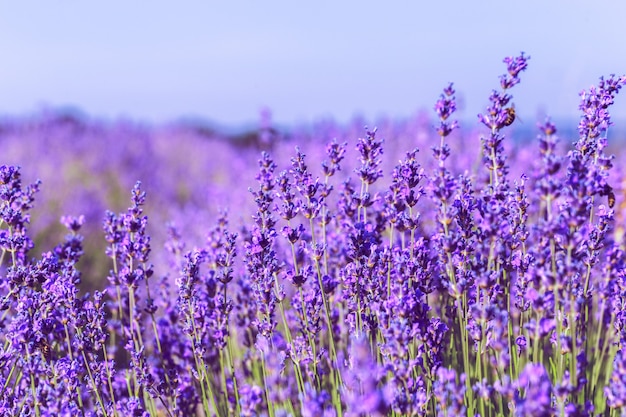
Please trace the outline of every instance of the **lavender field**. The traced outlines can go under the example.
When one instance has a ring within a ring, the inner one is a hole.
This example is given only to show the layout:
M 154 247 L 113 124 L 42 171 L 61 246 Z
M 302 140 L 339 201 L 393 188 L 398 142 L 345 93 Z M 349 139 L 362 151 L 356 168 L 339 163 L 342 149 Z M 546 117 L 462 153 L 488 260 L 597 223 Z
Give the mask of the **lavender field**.
M 531 60 L 524 54 L 504 59 L 503 75 L 494 74 L 493 91 L 485 94 L 485 109 L 472 124 L 456 122 L 457 85 L 444 85 L 432 111 L 404 121 L 382 121 L 376 126 L 327 122 L 283 132 L 266 117 L 258 130 L 235 136 L 189 124 L 150 126 L 129 122 L 107 123 L 53 112 L 0 121 L 0 248 L 0 416 L 306 416 L 626 416 L 626 196 L 625 155 L 614 140 L 609 113 L 626 76 L 606 76 L 581 93 L 579 125 L 562 126 L 547 120 L 523 122 L 533 132 L 530 138 L 516 137 L 515 92 L 524 88 L 523 75 Z

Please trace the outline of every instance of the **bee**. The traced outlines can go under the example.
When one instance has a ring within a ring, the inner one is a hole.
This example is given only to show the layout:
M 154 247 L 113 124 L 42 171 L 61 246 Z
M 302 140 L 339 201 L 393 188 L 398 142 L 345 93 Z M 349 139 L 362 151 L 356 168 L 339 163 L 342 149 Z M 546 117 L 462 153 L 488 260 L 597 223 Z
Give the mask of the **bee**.
M 47 361 L 50 362 L 52 357 L 52 351 L 50 345 L 46 339 L 40 339 L 35 345 L 36 348 L 39 349 L 42 354 Z
M 609 191 L 607 196 L 609 209 L 610 208 L 613 208 L 615 204 L 616 198 L 614 193 L 611 189 L 611 191 Z
M 511 107 L 508 107 L 504 109 L 505 113 L 506 113 L 506 117 L 503 123 L 504 126 L 509 126 L 515 121 L 516 117 L 515 108 L 513 104 Z

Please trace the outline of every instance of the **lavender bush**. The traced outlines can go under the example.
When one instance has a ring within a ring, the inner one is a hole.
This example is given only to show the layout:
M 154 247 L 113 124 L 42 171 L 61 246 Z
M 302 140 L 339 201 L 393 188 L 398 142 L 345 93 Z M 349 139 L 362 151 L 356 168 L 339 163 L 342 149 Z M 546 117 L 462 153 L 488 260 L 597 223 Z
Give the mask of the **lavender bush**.
M 285 138 L 265 125 L 255 146 L 245 148 L 173 129 L 167 137 L 179 137 L 176 146 L 207 157 L 198 164 L 172 165 L 171 142 L 138 128 L 116 127 L 128 139 L 113 146 L 95 139 L 99 126 L 44 121 L 47 142 L 69 134 L 70 176 L 81 179 L 88 196 L 78 201 L 84 215 L 63 216 L 58 227 L 47 218 L 64 205 L 63 174 L 56 176 L 58 195 L 45 195 L 39 181 L 25 187 L 17 166 L 0 166 L 0 300 L 0 416 L 432 416 L 626 416 L 626 269 L 624 251 L 624 180 L 607 151 L 610 107 L 626 78 L 611 76 L 581 94 L 579 137 L 568 151 L 551 120 L 542 122 L 532 155 L 516 150 L 507 135 L 514 120 L 512 93 L 528 63 L 527 55 L 505 58 L 506 70 L 479 119 L 480 134 L 464 133 L 453 119 L 457 101 L 452 83 L 445 87 L 434 108 L 438 121 L 429 133 L 420 121 L 365 130 L 354 146 L 346 144 L 356 132 L 329 124 Z M 9 155 L 18 149 L 11 140 L 31 133 L 18 126 L 7 126 L 0 138 Z M 219 154 L 228 158 L 237 174 L 229 176 L 203 164 Z M 145 187 L 156 189 L 155 240 L 151 238 Z M 132 189 L 129 209 L 121 209 L 119 183 Z M 67 232 L 62 242 L 47 252 L 37 248 L 49 244 L 62 226 Z M 258 159 L 256 175 L 242 181 L 252 159 Z M 38 216 L 39 230 L 30 231 L 31 216 Z M 101 231 L 94 230 L 95 218 L 104 215 Z M 104 213 L 105 199 L 119 209 Z M 146 183 L 129 183 L 129 176 L 141 177 Z M 36 214 L 39 189 L 43 213 Z M 93 294 L 83 292 L 88 281 Z

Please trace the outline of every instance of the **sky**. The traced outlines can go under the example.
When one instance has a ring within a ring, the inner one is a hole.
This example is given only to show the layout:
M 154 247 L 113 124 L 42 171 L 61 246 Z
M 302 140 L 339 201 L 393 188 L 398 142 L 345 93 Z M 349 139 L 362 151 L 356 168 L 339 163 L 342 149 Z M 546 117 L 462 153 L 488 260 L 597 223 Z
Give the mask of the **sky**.
M 76 108 L 91 116 L 108 119 L 129 118 L 156 124 L 193 116 L 229 127 L 259 122 L 262 108 L 269 108 L 276 123 L 286 125 L 306 124 L 330 117 L 344 123 L 357 115 L 373 120 L 385 116 L 402 120 L 423 109 L 430 111 L 444 86 L 453 81 L 460 99 L 459 118 L 471 120 L 488 105 L 489 92 L 498 87 L 498 76 L 506 71 L 502 58 L 524 52 L 532 57 L 520 83 L 512 92 L 518 116 L 531 121 L 549 115 L 556 118 L 577 118 L 580 91 L 597 82 L 599 75 L 626 74 L 626 2 L 618 0 L 440 1 L 296 1 L 292 0 L 238 1 L 189 0 L 178 2 L 157 0 L 92 2 L 75 0 L 31 1 L 0 0 L 0 115 L 16 116 L 30 114 L 45 108 Z M 614 115 L 626 119 L 626 97 L 619 98 Z

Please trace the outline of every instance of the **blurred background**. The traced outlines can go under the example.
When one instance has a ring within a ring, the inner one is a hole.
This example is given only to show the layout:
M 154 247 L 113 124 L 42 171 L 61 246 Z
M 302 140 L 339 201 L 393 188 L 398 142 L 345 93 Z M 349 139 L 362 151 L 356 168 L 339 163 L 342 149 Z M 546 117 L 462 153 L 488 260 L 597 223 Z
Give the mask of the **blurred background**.
M 533 0 L 522 2 L 480 1 L 414 2 L 335 1 L 299 2 L 280 0 L 265 2 L 153 1 L 148 2 L 0 1 L 0 163 L 21 165 L 24 182 L 44 181 L 32 212 L 31 230 L 36 244 L 34 254 L 53 248 L 65 235 L 58 221 L 62 214 L 86 215 L 84 271 L 91 271 L 93 286 L 104 277 L 111 263 L 103 256 L 105 244 L 101 226 L 105 210 L 123 211 L 130 203 L 130 188 L 139 179 L 148 195 L 146 208 L 155 250 L 161 252 L 167 236 L 165 224 L 174 223 L 189 244 L 200 244 L 222 210 L 228 210 L 235 230 L 249 222 L 254 203 L 247 187 L 254 187 L 260 150 L 270 150 L 280 170 L 288 169 L 296 145 L 302 147 L 314 175 L 320 175 L 326 144 L 334 139 L 348 142 L 349 152 L 337 186 L 352 173 L 359 160 L 353 147 L 367 126 L 379 128 L 378 135 L 386 140 L 383 167 L 386 178 L 403 154 L 417 146 L 426 169 L 432 162 L 430 147 L 439 140 L 434 131 L 434 104 L 445 85 L 455 82 L 462 129 L 452 137 L 454 163 L 461 167 L 476 166 L 482 129 L 475 115 L 485 111 L 491 91 L 499 87 L 499 77 L 506 69 L 502 58 L 524 52 L 532 57 L 520 84 L 511 91 L 519 120 L 506 131 L 521 148 L 511 150 L 512 176 L 537 159 L 537 146 L 528 146 L 538 134 L 536 123 L 549 115 L 556 122 L 564 153 L 577 136 L 579 92 L 597 82 L 599 76 L 625 73 L 626 1 Z M 612 112 L 615 123 L 610 132 L 611 143 L 622 143 L 626 130 L 626 97 L 618 97 Z M 154 263 L 167 264 L 166 257 L 153 257 Z

